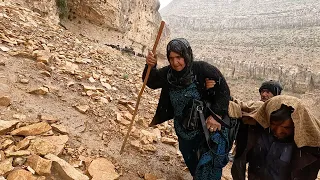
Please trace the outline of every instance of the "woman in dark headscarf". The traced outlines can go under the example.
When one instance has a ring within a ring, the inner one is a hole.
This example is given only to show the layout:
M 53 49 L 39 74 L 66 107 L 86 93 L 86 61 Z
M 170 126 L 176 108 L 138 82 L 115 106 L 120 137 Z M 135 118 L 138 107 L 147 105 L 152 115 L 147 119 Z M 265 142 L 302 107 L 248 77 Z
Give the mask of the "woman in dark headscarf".
M 153 89 L 162 88 L 162 89 L 156 113 L 150 125 L 151 126 L 164 122 L 170 119 L 174 119 L 174 127 L 178 137 L 179 147 L 186 164 L 189 169 L 192 176 L 196 179 L 221 179 L 222 173 L 222 168 L 228 163 L 228 151 L 232 143 L 228 142 L 228 130 L 210 115 L 205 117 L 206 126 L 210 133 L 210 142 L 206 142 L 204 130 L 201 126 L 201 122 L 194 122 L 192 127 L 185 126 L 183 122 L 186 118 L 190 105 L 193 99 L 200 100 L 204 100 L 208 101 L 213 112 L 219 117 L 224 117 L 228 115 L 228 108 L 230 97 L 230 91 L 225 79 L 219 70 L 215 67 L 203 61 L 194 61 L 192 51 L 188 41 L 182 38 L 178 38 L 169 42 L 167 46 L 167 55 L 170 65 L 159 69 L 156 68 L 157 60 L 150 51 L 146 59 L 146 66 L 143 75 L 144 79 L 148 65 L 152 67 L 148 81 L 147 86 Z

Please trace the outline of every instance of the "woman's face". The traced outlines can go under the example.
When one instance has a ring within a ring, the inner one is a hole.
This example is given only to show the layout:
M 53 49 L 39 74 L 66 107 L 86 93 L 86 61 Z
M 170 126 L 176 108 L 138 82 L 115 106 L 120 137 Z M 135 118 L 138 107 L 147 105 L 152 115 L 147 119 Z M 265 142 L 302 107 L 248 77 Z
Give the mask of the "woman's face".
M 284 121 L 271 121 L 270 123 L 270 127 L 275 137 L 277 137 L 279 139 L 284 139 L 292 135 L 293 135 L 294 131 L 294 124 L 292 120 L 290 119 L 288 119 Z
M 169 62 L 173 70 L 174 69 L 176 71 L 182 71 L 185 67 L 186 66 L 184 58 L 177 53 L 173 52 L 170 52 L 169 57 Z

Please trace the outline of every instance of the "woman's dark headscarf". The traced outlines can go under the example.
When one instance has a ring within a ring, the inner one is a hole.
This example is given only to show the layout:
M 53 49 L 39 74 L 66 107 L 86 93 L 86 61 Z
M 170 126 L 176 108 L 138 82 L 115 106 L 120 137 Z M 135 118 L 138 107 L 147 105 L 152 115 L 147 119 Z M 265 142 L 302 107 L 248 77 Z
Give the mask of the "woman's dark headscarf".
M 263 82 L 260 88 L 259 89 L 259 93 L 261 93 L 263 89 L 267 89 L 268 90 L 275 96 L 280 95 L 282 90 L 283 90 L 283 89 L 280 83 L 276 81 L 272 80 L 264 82 Z
M 170 68 L 170 69 L 167 76 L 168 81 L 173 87 L 178 88 L 182 88 L 187 86 L 194 82 L 194 78 L 192 70 L 193 60 L 193 55 L 192 50 L 189 43 L 186 39 L 182 38 L 178 38 L 170 41 L 167 46 L 167 57 L 169 61 L 170 52 L 174 52 L 179 54 L 182 58 L 183 56 L 186 65 L 184 69 L 181 71 L 175 71 L 174 69 Z

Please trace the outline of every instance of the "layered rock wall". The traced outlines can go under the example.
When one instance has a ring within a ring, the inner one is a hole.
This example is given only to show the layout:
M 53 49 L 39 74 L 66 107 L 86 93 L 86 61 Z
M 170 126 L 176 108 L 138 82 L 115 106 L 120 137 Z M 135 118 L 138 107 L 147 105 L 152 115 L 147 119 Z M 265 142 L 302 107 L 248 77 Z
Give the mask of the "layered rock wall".
M 278 65 L 265 65 L 267 64 L 257 62 L 239 61 L 234 60 L 230 58 L 224 58 L 202 59 L 218 67 L 224 75 L 228 78 L 238 79 L 247 78 L 251 78 L 259 80 L 271 79 L 275 80 L 280 81 L 283 86 L 286 90 L 290 90 L 299 93 L 303 93 L 307 91 L 311 91 L 315 89 L 320 89 L 320 73 L 313 72 L 308 68 L 302 66 Z
M 90 0 L 86 1 L 76 0 L 68 0 L 68 8 L 70 9 L 69 18 L 67 25 L 77 27 L 80 33 L 83 33 L 106 44 L 118 45 L 121 47 L 126 47 L 133 48 L 134 52 L 145 54 L 147 50 L 152 48 L 153 42 L 155 38 L 162 19 L 158 11 L 160 4 L 158 0 L 140 0 L 136 1 L 132 0 Z M 163 44 L 160 44 L 160 48 L 163 52 L 164 45 L 166 44 L 166 40 Z M 91 23 L 97 26 L 99 26 L 92 30 Z M 164 31 L 167 32 L 164 36 L 168 37 L 168 29 Z M 87 24 L 88 21 L 91 24 Z M 91 29 L 86 32 L 86 30 Z
M 122 49 L 126 49 L 141 54 L 146 54 L 149 48 L 151 50 L 155 39 L 162 19 L 158 11 L 160 4 L 158 0 L 85 0 L 87 1 L 79 0 L 18 0 L 14 3 L 20 3 L 34 11 L 39 13 L 43 17 L 49 21 L 56 24 L 60 22 L 63 26 L 74 33 L 82 35 L 106 45 L 118 46 Z M 169 39 L 170 30 L 166 27 L 158 49 L 159 52 L 165 52 L 165 46 Z

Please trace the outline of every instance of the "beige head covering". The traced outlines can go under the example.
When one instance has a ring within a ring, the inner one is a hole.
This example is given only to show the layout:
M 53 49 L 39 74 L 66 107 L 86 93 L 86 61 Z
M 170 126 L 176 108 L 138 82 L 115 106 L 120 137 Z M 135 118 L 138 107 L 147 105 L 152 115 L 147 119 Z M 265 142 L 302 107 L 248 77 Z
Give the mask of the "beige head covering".
M 268 128 L 270 125 L 270 114 L 280 108 L 282 104 L 293 107 L 294 111 L 291 116 L 293 120 L 295 128 L 294 133 L 294 139 L 296 144 L 299 148 L 305 146 L 316 147 L 320 147 L 320 120 L 313 116 L 302 102 L 298 98 L 290 96 L 283 95 L 279 95 L 272 98 L 267 101 L 254 113 L 249 116 L 253 118 L 264 128 Z

